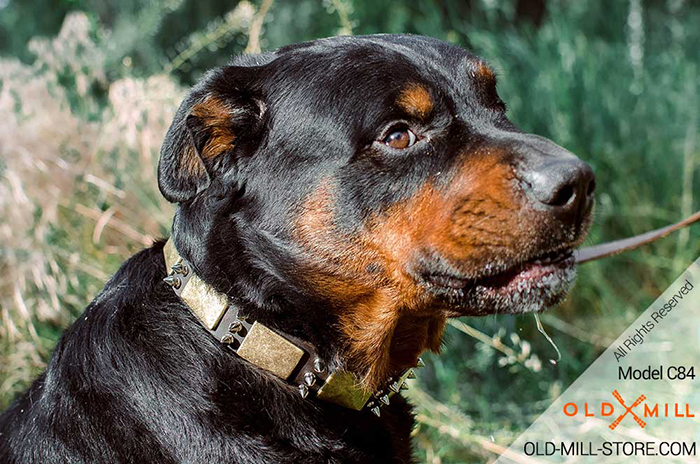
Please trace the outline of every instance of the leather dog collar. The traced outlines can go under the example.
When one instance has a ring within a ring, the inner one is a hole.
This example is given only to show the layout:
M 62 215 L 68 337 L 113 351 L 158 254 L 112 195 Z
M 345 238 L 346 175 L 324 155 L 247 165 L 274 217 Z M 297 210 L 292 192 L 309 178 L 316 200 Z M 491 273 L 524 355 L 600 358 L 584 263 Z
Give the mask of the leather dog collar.
M 171 237 L 164 246 L 164 255 L 168 275 L 164 280 L 187 305 L 203 327 L 217 340 L 242 358 L 297 387 L 302 397 L 313 397 L 356 410 L 369 409 L 379 417 L 381 407 L 390 403 L 389 397 L 408 388 L 405 380 L 415 378 L 414 370 L 410 368 L 386 382 L 385 387 L 373 393 L 362 389 L 354 374 L 343 370 L 330 372 L 328 367 L 319 356 L 314 346 L 306 342 L 271 329 L 241 313 L 240 309 L 224 294 L 219 292 L 198 277 L 189 262 L 180 256 Z M 417 367 L 423 367 L 420 359 Z
M 674 224 L 631 237 L 591 246 L 574 251 L 575 261 L 579 264 L 618 254 L 632 250 L 660 239 L 676 231 L 700 221 L 700 210 L 686 218 Z
M 384 388 L 372 393 L 361 388 L 354 374 L 342 370 L 331 372 L 311 344 L 271 329 L 256 321 L 252 321 L 235 306 L 226 295 L 217 291 L 197 276 L 189 262 L 179 255 L 171 237 L 164 246 L 164 255 L 168 276 L 164 279 L 187 305 L 203 327 L 217 340 L 249 362 L 296 386 L 304 399 L 310 396 L 356 410 L 369 409 L 379 417 L 382 405 L 388 405 L 392 395 L 408 388 L 405 381 L 416 377 L 412 367 L 387 380 Z M 700 211 L 675 224 L 636 236 L 576 250 L 574 254 L 577 263 L 583 263 L 631 250 L 652 242 L 700 220 Z M 419 359 L 418 367 L 422 367 L 424 363 Z

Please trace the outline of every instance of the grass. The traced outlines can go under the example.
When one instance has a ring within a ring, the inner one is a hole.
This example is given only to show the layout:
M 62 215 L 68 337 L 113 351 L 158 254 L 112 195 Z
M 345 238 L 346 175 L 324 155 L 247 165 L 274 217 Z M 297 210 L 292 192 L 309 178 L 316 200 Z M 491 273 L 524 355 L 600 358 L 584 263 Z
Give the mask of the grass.
M 283 38 L 290 5 L 273 3 L 269 13 L 283 19 L 255 18 L 255 7 L 244 2 L 222 19 L 182 40 L 175 55 L 158 74 L 132 75 L 129 60 L 114 61 L 107 33 L 81 12 L 70 15 L 56 38 L 34 40 L 28 45 L 36 60 L 29 65 L 7 57 L 0 59 L 0 195 L 0 408 L 4 408 L 42 370 L 61 331 L 72 322 L 125 258 L 168 232 L 173 209 L 157 192 L 155 170 L 160 143 L 185 89 L 172 73 L 192 64 L 199 54 L 245 35 L 252 23 L 259 27 L 258 44 L 265 48 L 265 36 Z M 480 16 L 450 22 L 452 30 L 435 29 L 422 31 L 454 42 L 467 35 L 474 50 L 493 64 L 499 74 L 499 93 L 509 105 L 509 115 L 522 129 L 550 137 L 592 164 L 598 178 L 597 211 L 589 244 L 642 232 L 676 220 L 698 208 L 694 199 L 698 190 L 700 85 L 699 75 L 700 7 L 652 7 L 640 12 L 638 2 L 578 2 L 573 5 L 551 0 L 549 15 L 539 29 L 502 27 L 503 18 L 513 14 L 510 2 L 483 2 Z M 632 253 L 581 266 L 579 281 L 568 302 L 545 314 L 542 320 L 564 355 L 556 367 L 548 362 L 555 351 L 537 331 L 532 316 L 496 316 L 458 321 L 448 328 L 444 353 L 429 357 L 410 398 L 417 404 L 418 426 L 415 433 L 421 459 L 431 463 L 477 462 L 493 458 L 599 355 L 700 252 L 697 228 Z M 365 3 L 355 1 L 356 14 L 349 2 L 333 1 L 325 6 L 340 18 L 332 30 L 370 32 L 357 19 Z

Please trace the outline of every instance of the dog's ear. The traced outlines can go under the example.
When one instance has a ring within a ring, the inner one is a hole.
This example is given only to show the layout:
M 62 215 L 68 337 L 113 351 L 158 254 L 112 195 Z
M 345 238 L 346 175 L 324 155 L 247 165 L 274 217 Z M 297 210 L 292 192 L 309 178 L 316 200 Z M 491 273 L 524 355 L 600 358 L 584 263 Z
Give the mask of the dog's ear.
M 230 166 L 237 142 L 251 135 L 262 120 L 264 106 L 259 99 L 255 97 L 250 89 L 250 68 L 230 66 L 218 69 L 208 75 L 193 90 L 181 105 L 166 135 L 162 148 L 158 168 L 158 182 L 161 193 L 169 202 L 186 202 L 207 188 L 223 166 Z

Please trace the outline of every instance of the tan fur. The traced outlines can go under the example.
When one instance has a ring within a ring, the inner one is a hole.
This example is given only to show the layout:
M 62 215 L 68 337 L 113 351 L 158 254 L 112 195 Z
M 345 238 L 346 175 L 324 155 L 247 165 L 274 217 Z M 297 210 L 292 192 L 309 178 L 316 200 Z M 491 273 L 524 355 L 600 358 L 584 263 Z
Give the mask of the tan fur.
M 489 68 L 487 64 L 483 62 L 479 62 L 476 70 L 475 77 L 483 81 L 490 82 L 495 82 L 496 78 L 495 73 Z
M 434 180 L 429 181 L 410 198 L 371 218 L 357 237 L 340 236 L 333 224 L 334 189 L 332 180 L 325 180 L 306 202 L 297 222 L 297 238 L 301 246 L 310 251 L 315 260 L 306 271 L 310 290 L 321 293 L 333 303 L 347 344 L 347 356 L 353 369 L 363 374 L 363 384 L 370 389 L 375 388 L 389 376 L 416 363 L 418 356 L 425 350 L 438 351 L 448 313 L 433 304 L 430 296 L 407 272 L 421 250 L 434 250 L 451 261 L 471 263 L 477 272 L 488 259 L 494 248 L 509 247 L 518 251 L 520 242 L 518 218 L 519 200 L 512 192 L 514 178 L 509 166 L 500 162 L 499 157 L 487 154 L 482 156 L 469 156 L 444 191 L 437 189 Z
M 421 118 L 427 117 L 433 109 L 433 101 L 428 90 L 423 86 L 419 84 L 411 84 L 404 89 L 399 95 L 397 103 L 400 107 L 413 116 Z
M 232 148 L 235 137 L 232 128 L 232 110 L 226 103 L 212 96 L 208 96 L 203 102 L 197 104 L 192 107 L 191 114 L 201 119 L 205 125 L 209 133 L 209 138 L 201 153 L 202 158 L 206 160 L 215 158 L 228 150 Z
M 205 176 L 206 172 L 204 165 L 192 146 L 186 146 L 179 160 L 179 168 L 177 171 L 178 175 L 185 178 L 197 178 Z

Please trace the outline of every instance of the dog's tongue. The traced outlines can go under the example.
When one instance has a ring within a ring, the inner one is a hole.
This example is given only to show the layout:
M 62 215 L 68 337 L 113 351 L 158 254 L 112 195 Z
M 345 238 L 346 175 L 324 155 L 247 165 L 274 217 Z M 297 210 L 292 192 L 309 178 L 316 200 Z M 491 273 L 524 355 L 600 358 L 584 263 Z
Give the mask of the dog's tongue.
M 700 210 L 687 218 L 677 223 L 668 226 L 631 237 L 584 248 L 574 251 L 574 256 L 575 260 L 578 264 L 610 256 L 625 252 L 653 242 L 666 236 L 677 230 L 690 225 L 696 222 L 700 221 Z

